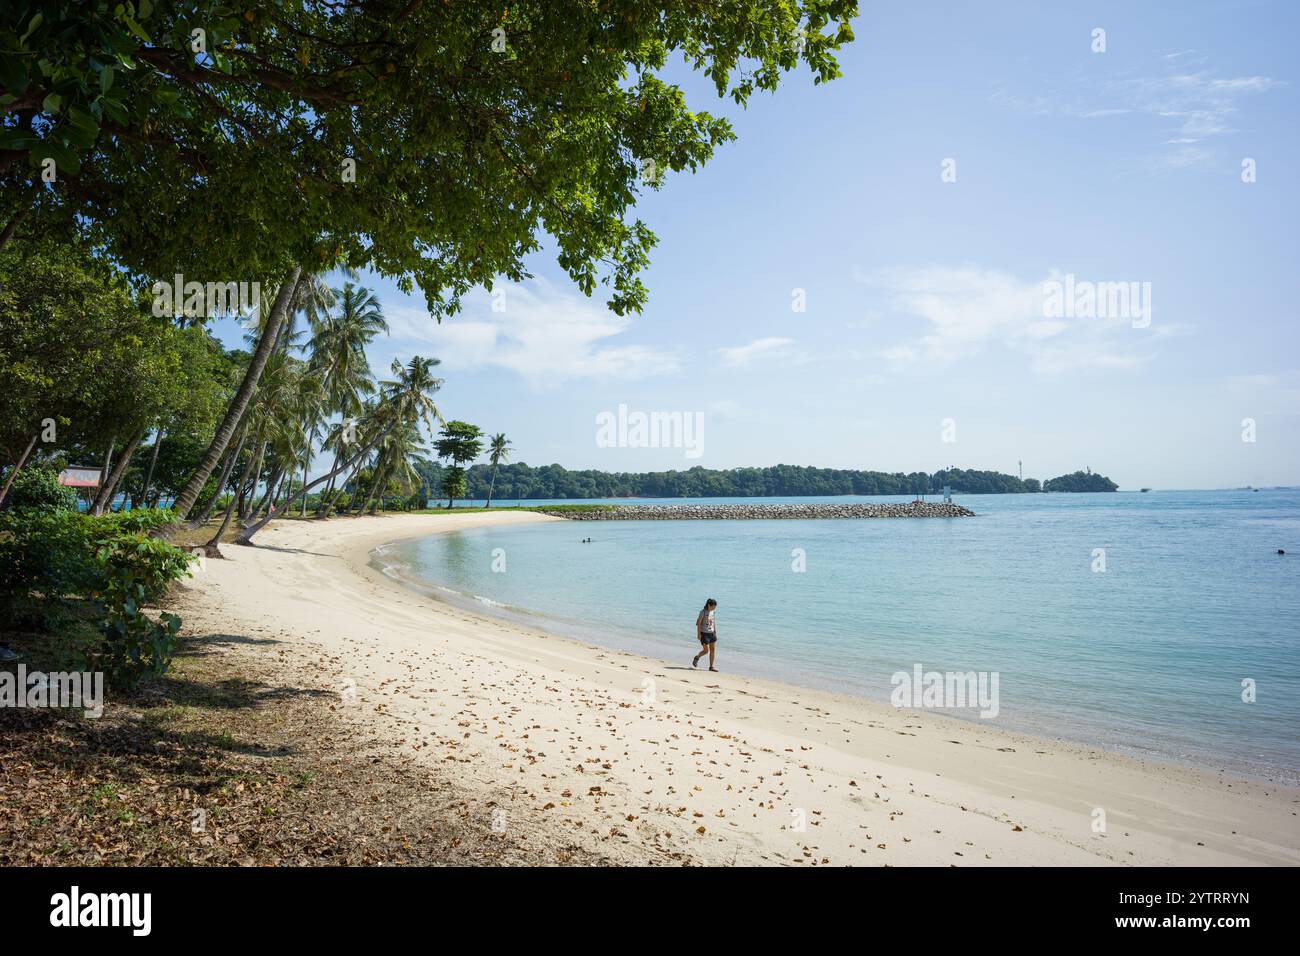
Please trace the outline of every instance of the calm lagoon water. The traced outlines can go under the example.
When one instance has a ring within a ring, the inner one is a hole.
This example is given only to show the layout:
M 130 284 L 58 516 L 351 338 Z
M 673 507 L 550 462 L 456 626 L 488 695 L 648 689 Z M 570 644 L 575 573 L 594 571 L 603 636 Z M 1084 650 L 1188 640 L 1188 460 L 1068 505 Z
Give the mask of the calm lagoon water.
M 992 723 L 1182 762 L 1295 781 L 1300 766 L 1300 490 L 956 496 L 979 515 L 974 519 L 777 521 L 566 522 L 455 532 L 386 546 L 378 557 L 395 572 L 448 598 L 596 644 L 686 663 L 697 649 L 693 619 L 707 596 L 718 599 L 719 668 L 887 701 L 893 673 L 921 664 L 926 670 L 999 672 L 1000 712 Z M 1257 702 L 1242 702 L 1244 678 L 1255 681 Z M 807 570 L 796 571 L 799 548 Z

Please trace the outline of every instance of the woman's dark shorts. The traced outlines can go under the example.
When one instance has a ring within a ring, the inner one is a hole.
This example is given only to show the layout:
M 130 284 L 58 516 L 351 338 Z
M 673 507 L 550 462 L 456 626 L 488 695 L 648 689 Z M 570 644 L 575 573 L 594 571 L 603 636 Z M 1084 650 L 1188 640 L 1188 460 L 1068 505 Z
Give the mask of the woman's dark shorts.
M 716 633 L 700 632 L 699 638 L 704 645 L 716 643 Z

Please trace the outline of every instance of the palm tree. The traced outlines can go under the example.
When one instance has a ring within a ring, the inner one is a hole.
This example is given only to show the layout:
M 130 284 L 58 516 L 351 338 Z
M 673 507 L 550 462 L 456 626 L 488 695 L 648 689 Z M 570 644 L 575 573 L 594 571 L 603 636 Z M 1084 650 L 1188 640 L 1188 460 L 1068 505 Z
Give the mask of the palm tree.
M 264 498 L 253 506 L 253 518 L 264 504 L 274 504 L 272 496 L 276 484 L 292 459 L 291 448 L 295 447 L 299 437 L 295 430 L 300 424 L 301 404 L 311 389 L 304 386 L 305 362 L 277 351 L 267 361 L 248 411 L 247 424 L 254 441 L 255 450 L 236 486 L 240 493 L 233 495 L 219 528 L 207 545 L 210 550 L 216 548 L 241 498 L 252 499 L 259 483 L 268 450 L 275 465 L 269 477 Z M 239 507 L 240 518 L 249 517 L 247 507 Z
M 509 452 L 512 444 L 502 432 L 490 437 L 489 448 L 489 458 L 492 468 L 489 490 L 485 507 L 490 508 L 498 467 L 500 462 L 509 460 Z
M 421 442 L 421 435 L 416 422 L 404 422 L 390 431 L 380 442 L 374 466 L 374 478 L 370 491 L 357 509 L 357 513 L 373 512 L 382 506 L 385 492 L 392 480 L 396 479 L 405 490 L 420 480 L 410 461 L 416 456 L 429 454 L 428 450 Z
M 431 430 L 438 424 L 443 424 L 443 418 L 432 397 L 442 386 L 443 380 L 433 375 L 433 369 L 441 363 L 439 359 L 414 356 L 405 367 L 395 358 L 390 371 L 396 378 L 381 382 L 381 392 L 388 416 L 395 422 L 420 420 Z
M 295 290 L 288 314 L 281 328 L 277 346 L 283 350 L 297 347 L 303 333 L 297 331 L 297 317 L 300 312 L 313 329 L 335 304 L 337 291 L 330 288 L 326 282 L 324 273 L 304 273 Z
M 363 399 L 374 391 L 374 380 L 364 349 L 382 331 L 387 332 L 388 326 L 378 299 L 367 289 L 346 281 L 342 289 L 333 290 L 333 300 L 338 308 L 337 312 L 326 311 L 309 317 L 313 334 L 310 342 L 312 371 L 320 378 L 323 394 L 320 415 L 309 423 L 310 444 L 303 471 L 302 515 L 307 514 L 306 476 L 319 428 L 328 415 L 339 414 L 346 419 L 355 419 L 363 411 Z
M 430 359 L 416 356 L 405 366 L 395 359 L 391 368 L 395 379 L 381 383 L 381 398 L 375 409 L 373 420 L 365 422 L 368 437 L 363 441 L 351 460 L 337 463 L 326 475 L 319 477 L 305 487 L 304 492 L 330 479 L 343 470 L 352 469 L 355 476 L 363 463 L 388 434 L 405 423 L 423 423 L 432 428 L 433 421 L 442 422 L 442 417 L 432 397 L 441 386 L 443 381 L 432 374 L 432 369 L 441 362 L 436 358 Z M 248 544 L 252 537 L 271 519 L 269 514 L 240 534 L 237 543 Z
M 324 385 L 328 411 L 345 415 L 359 414 L 362 396 L 370 394 L 374 387 L 372 374 L 363 349 L 382 331 L 387 333 L 388 325 L 378 300 L 369 290 L 345 283 L 343 289 L 332 292 L 338 307 L 338 313 L 327 312 L 312 322 L 313 335 L 310 344 L 313 368 L 320 376 Z
M 265 365 L 278 342 L 279 329 L 285 318 L 285 313 L 301 275 L 301 266 L 295 264 L 277 291 L 274 301 L 269 303 L 262 335 L 253 353 L 243 379 L 231 401 L 211 443 L 173 505 L 178 518 L 187 519 L 202 489 L 239 426 L 249 403 L 252 399 Z

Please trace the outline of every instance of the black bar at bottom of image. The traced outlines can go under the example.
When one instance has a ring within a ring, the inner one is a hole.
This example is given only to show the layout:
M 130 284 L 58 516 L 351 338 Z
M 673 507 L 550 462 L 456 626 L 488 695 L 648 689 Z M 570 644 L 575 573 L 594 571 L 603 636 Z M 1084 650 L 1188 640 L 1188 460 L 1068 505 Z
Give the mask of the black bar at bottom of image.
M 378 924 L 396 929 L 405 921 L 509 914 L 511 921 L 535 918 L 532 934 L 554 926 L 559 944 L 571 929 L 630 919 L 676 919 L 699 903 L 715 914 L 718 929 L 740 917 L 749 931 L 783 918 L 802 921 L 815 912 L 817 930 L 871 926 L 924 937 L 975 926 L 1014 933 L 1063 932 L 1073 939 L 1101 936 L 1186 939 L 1196 935 L 1224 943 L 1257 929 L 1279 929 L 1287 920 L 1281 910 L 1295 873 L 1285 869 L 904 869 L 796 871 L 729 868 L 635 870 L 579 869 L 178 869 L 12 868 L 0 871 L 5 931 L 9 939 L 46 934 L 135 941 L 151 940 L 216 942 L 249 939 L 336 942 L 350 933 L 373 932 Z

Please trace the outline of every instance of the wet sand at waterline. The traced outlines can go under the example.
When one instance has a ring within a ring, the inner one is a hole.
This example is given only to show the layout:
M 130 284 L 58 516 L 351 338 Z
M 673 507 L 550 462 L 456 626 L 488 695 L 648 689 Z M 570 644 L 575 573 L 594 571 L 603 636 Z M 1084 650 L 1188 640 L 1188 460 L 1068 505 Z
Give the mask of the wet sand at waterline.
M 487 514 L 387 516 L 273 523 L 259 534 L 257 547 L 222 546 L 228 560 L 212 560 L 185 585 L 180 604 L 187 631 L 247 636 L 260 654 L 294 656 L 319 685 L 340 691 L 338 710 L 348 721 L 363 722 L 399 753 L 448 768 L 496 802 L 498 812 L 481 820 L 484 830 L 520 827 L 544 840 L 577 843 L 628 864 L 903 865 L 1300 865 L 1300 790 L 1148 761 L 914 710 L 900 710 L 862 699 L 688 667 L 697 645 L 685 636 L 680 660 L 667 662 L 600 648 L 467 611 L 403 587 L 370 564 L 374 547 L 401 539 L 476 526 L 562 520 L 520 511 Z M 1094 832 L 1098 809 L 1105 812 L 1105 833 Z

